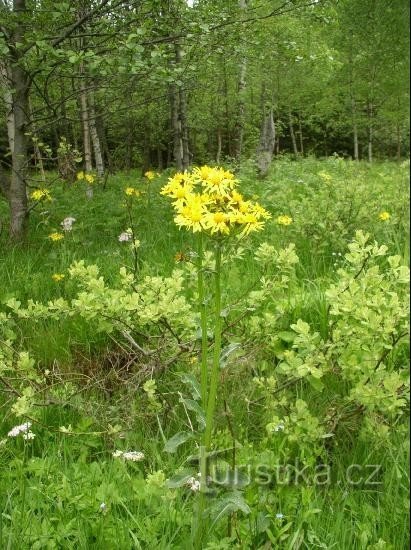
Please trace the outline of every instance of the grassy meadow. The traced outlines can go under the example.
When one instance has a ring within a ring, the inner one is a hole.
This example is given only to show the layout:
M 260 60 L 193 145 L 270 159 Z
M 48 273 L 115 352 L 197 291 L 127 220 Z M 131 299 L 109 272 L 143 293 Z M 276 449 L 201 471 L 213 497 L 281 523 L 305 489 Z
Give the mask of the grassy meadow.
M 404 549 L 408 547 L 408 438 L 407 404 L 399 382 L 391 392 L 383 380 L 374 384 L 387 393 L 361 393 L 382 364 L 388 373 L 406 378 L 408 346 L 402 335 L 385 347 L 372 372 L 358 375 L 365 356 L 372 357 L 378 331 L 395 331 L 378 317 L 400 319 L 408 297 L 392 274 L 380 282 L 375 265 L 384 273 L 395 267 L 385 256 L 396 256 L 400 265 L 409 265 L 408 190 L 409 162 L 354 163 L 333 157 L 326 160 L 276 160 L 267 179 L 257 180 L 253 164 L 244 164 L 238 174 L 242 194 L 257 199 L 272 214 L 264 229 L 229 249 L 222 268 L 223 338 L 227 357 L 222 366 L 213 447 L 220 454 L 217 460 L 243 472 L 237 479 L 214 480 L 213 490 L 206 496 L 209 515 L 203 549 Z M 33 363 L 26 372 L 16 359 L 12 370 L 0 367 L 0 549 L 194 549 L 191 535 L 199 498 L 186 468 L 188 462 L 199 471 L 195 458 L 196 436 L 169 441 L 177 434 L 195 433 L 201 418 L 196 394 L 199 375 L 198 342 L 171 359 L 174 343 L 162 355 L 135 351 L 146 344 L 160 346 L 167 320 L 157 316 L 154 327 L 144 322 L 131 332 L 139 347 L 135 349 L 116 326 L 102 324 L 105 308 L 93 313 L 99 294 L 110 288 L 122 288 L 120 268 L 135 269 L 136 281 L 162 276 L 171 287 L 180 275 L 183 282 L 179 293 L 190 305 L 197 301 L 192 265 L 197 237 L 175 226 L 169 201 L 159 193 L 172 172 L 159 175 L 149 183 L 137 170 L 109 176 L 106 187 L 96 183 L 93 200 L 87 199 L 82 181 L 65 188 L 59 181 L 50 187 L 53 200 L 39 202 L 31 211 L 29 240 L 18 247 L 8 244 L 4 226 L 0 240 L 0 322 L 9 323 L 13 338 L 0 330 L 0 339 L 19 353 L 28 353 Z M 370 260 L 349 275 L 347 254 L 358 229 L 369 234 L 369 242 L 388 246 L 388 253 L 370 252 Z M 264 242 L 292 258 L 280 276 L 281 258 L 275 268 L 260 267 L 254 256 Z M 68 272 L 72 263 L 80 261 L 97 265 L 106 285 L 102 290 L 97 276 L 87 288 Z M 46 305 L 59 299 L 80 302 L 68 313 L 17 313 L 32 301 Z M 280 479 L 286 464 L 297 462 L 305 472 L 286 481 L 269 479 L 261 465 L 280 463 Z M 346 279 L 355 305 L 340 301 L 335 307 L 330 289 L 339 284 L 344 295 Z M 7 436 L 12 427 L 30 420 L 33 440 Z M 72 229 L 57 243 L 49 238 L 67 217 L 75 218 Z M 129 242 L 120 242 L 118 237 L 132 225 L 140 244 L 134 257 Z M 119 450 L 144 452 L 144 460 L 122 460 L 112 454 Z M 127 210 L 127 186 L 142 191 Z M 358 338 L 365 338 L 355 361 L 349 347 Z M 356 317 L 356 308 L 373 310 L 368 323 Z M 168 336 L 179 329 L 178 310 Z M 28 385 L 30 408 L 20 401 Z M 289 225 L 279 223 L 279 216 L 289 216 Z M 326 465 L 329 478 L 325 481 L 320 465 Z M 294 372 L 306 364 L 310 374 Z M 183 338 L 192 329 L 182 325 Z M 311 326 L 310 341 L 304 324 Z M 247 296 L 244 309 L 237 305 Z M 11 300 L 22 303 L 13 309 Z

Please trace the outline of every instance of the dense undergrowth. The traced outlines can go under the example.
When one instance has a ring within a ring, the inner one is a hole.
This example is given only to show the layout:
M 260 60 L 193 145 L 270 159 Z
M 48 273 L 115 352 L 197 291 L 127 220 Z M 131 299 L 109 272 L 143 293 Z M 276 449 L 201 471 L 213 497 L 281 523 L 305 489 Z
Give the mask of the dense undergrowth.
M 326 160 L 276 161 L 267 180 L 255 179 L 253 165 L 245 165 L 240 174 L 242 191 L 258 200 L 273 214 L 264 231 L 227 251 L 223 261 L 223 349 L 211 489 L 207 502 L 209 533 L 204 548 L 321 548 L 402 549 L 408 545 L 408 424 L 406 419 L 408 376 L 408 189 L 409 163 L 353 163 L 333 158 Z M 37 204 L 31 215 L 29 241 L 11 248 L 2 232 L 0 243 L 0 548 L 192 548 L 191 534 L 198 498 L 195 434 L 205 423 L 199 402 L 198 320 L 195 308 L 195 237 L 177 230 L 169 204 L 159 193 L 168 173 L 149 181 L 136 172 L 111 175 L 105 188 L 96 186 L 93 199 L 88 201 L 81 181 L 67 189 L 56 183 L 50 190 L 54 200 Z M 54 242 L 48 236 L 61 232 L 61 222 L 68 217 L 76 218 L 62 240 Z M 131 225 L 139 244 L 135 255 L 128 240 L 118 241 Z M 142 451 L 144 460 L 131 460 L 117 451 Z M 128 186 L 142 191 L 128 210 Z M 12 427 L 30 421 L 17 437 L 7 436 Z M 207 258 L 206 280 L 213 271 L 213 257 Z M 34 433 L 34 439 L 22 438 L 27 431 Z

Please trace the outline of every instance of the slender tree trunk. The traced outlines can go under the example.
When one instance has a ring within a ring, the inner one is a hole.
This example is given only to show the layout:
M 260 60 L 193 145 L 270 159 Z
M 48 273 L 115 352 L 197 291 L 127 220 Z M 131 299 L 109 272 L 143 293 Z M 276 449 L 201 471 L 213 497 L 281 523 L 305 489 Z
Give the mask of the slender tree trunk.
M 396 131 L 397 149 L 396 154 L 398 162 L 402 161 L 401 160 L 402 143 L 401 136 L 401 127 L 399 122 L 397 122 L 396 127 Z
M 0 82 L 2 89 L 4 102 L 6 109 L 6 119 L 8 138 L 10 153 L 13 154 L 14 148 L 14 135 L 15 127 L 13 109 L 13 99 L 11 89 L 11 76 L 10 71 L 8 67 L 4 62 L 0 61 Z
M 96 123 L 96 116 L 94 96 L 94 92 L 90 91 L 87 98 L 88 102 L 89 112 L 89 122 L 91 141 L 93 146 L 95 162 L 97 174 L 100 178 L 104 177 L 105 170 L 102 149 Z
M 26 134 L 29 120 L 29 85 L 26 73 L 20 64 L 21 60 L 17 49 L 14 47 L 12 63 L 9 72 L 11 79 L 14 127 L 14 143 L 9 144 L 12 149 L 12 172 L 9 191 L 10 211 L 10 234 L 12 238 L 18 240 L 22 238 L 26 232 L 28 219 L 28 205 L 26 189 L 26 174 L 28 167 L 28 147 Z M 19 14 L 26 11 L 26 0 L 13 0 L 13 10 L 16 15 L 13 37 L 13 44 L 24 43 L 24 24 Z
M 239 77 L 237 90 L 238 94 L 237 112 L 237 116 L 235 128 L 235 146 L 234 155 L 237 161 L 240 162 L 243 148 L 244 133 L 245 105 L 246 80 L 247 68 L 247 60 L 244 55 L 240 62 L 239 71 Z M 247 0 L 239 0 L 239 8 L 242 10 L 246 10 L 247 6 Z
M 301 156 L 304 156 L 304 145 L 303 132 L 302 127 L 301 116 L 299 113 L 298 120 L 298 125 L 299 129 L 298 131 L 299 135 L 300 147 L 300 152 Z
M 275 147 L 275 129 L 273 109 L 272 105 L 267 111 L 266 103 L 267 104 L 266 84 L 263 80 L 261 90 L 261 107 L 262 119 L 259 144 L 257 150 L 257 165 L 260 176 L 264 178 L 266 177 L 270 168 Z
M 41 181 L 45 186 L 46 180 L 42 154 L 38 142 L 39 138 L 37 134 L 37 128 L 32 116 L 32 108 L 30 98 L 28 102 L 29 107 L 30 117 L 32 121 L 31 125 L 32 129 L 32 136 L 33 140 L 34 152 L 35 166 L 39 169 Z
M 173 138 L 173 155 L 177 171 L 181 172 L 184 170 L 183 157 L 183 144 L 181 136 L 181 123 L 179 115 L 179 96 L 177 87 L 174 83 L 171 87 L 170 97 L 171 99 L 171 122 Z
M 217 133 L 217 146 L 216 159 L 216 163 L 219 164 L 221 160 L 222 146 L 222 137 L 221 128 L 218 128 Z
M 185 91 L 181 87 L 179 91 L 180 109 L 181 135 L 183 151 L 183 169 L 188 170 L 190 163 L 189 138 L 188 126 L 187 115 L 187 104 Z
M 274 122 L 273 109 L 271 108 L 268 113 L 263 115 L 263 121 L 261 129 L 259 146 L 257 152 L 257 165 L 261 177 L 266 177 L 270 168 L 275 147 L 275 126 Z
M 351 102 L 352 112 L 352 116 L 353 136 L 354 156 L 354 160 L 358 161 L 359 159 L 359 143 L 358 134 L 357 113 L 356 102 L 354 97 L 353 96 Z
M 373 105 L 371 101 L 368 106 L 368 162 L 371 163 L 373 162 L 373 130 L 374 132 L 373 123 L 373 116 L 374 118 Z
M 89 108 L 87 98 L 86 80 L 84 74 L 84 66 L 82 63 L 80 66 L 80 98 L 81 116 L 83 139 L 83 145 L 84 163 L 85 171 L 89 173 L 93 171 L 92 160 L 91 143 L 90 128 L 89 124 L 90 118 Z M 93 189 L 91 185 L 87 185 L 86 193 L 88 198 L 93 198 Z
M 289 116 L 288 114 L 289 120 L 289 126 L 290 134 L 292 142 L 293 152 L 295 158 L 298 158 L 298 151 L 297 142 L 294 129 L 293 119 L 291 111 L 289 111 Z
M 189 168 L 190 162 L 189 142 L 187 118 L 187 104 L 184 90 L 176 84 L 173 84 L 170 89 L 171 117 L 171 122 L 173 137 L 173 146 L 174 160 L 178 171 L 184 171 Z M 176 68 L 181 64 L 182 58 L 182 50 L 180 45 L 176 43 L 175 50 L 175 59 L 174 64 Z

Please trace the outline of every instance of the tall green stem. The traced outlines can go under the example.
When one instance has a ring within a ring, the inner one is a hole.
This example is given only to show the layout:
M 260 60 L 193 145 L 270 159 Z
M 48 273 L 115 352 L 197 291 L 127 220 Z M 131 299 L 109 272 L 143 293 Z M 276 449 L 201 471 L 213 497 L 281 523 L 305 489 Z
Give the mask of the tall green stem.
M 213 361 L 208 398 L 206 418 L 206 425 L 204 439 L 204 445 L 207 452 L 210 449 L 212 432 L 213 428 L 219 377 L 222 334 L 221 301 L 221 257 L 222 255 L 221 244 L 219 241 L 216 246 L 215 261 L 215 272 L 214 276 L 215 294 L 214 298 L 215 306 L 214 340 Z
M 207 309 L 205 301 L 204 279 L 203 260 L 204 251 L 203 250 L 203 233 L 200 231 L 198 245 L 198 270 L 197 274 L 198 278 L 198 295 L 200 316 L 201 336 L 201 395 L 203 407 L 205 411 L 207 405 L 208 383 L 208 366 L 207 362 L 208 350 L 207 323 Z
M 198 507 L 197 523 L 194 544 L 195 550 L 202 548 L 203 537 L 207 529 L 207 522 L 204 514 L 206 507 L 207 471 L 207 453 L 210 449 L 218 385 L 221 348 L 221 334 L 222 330 L 221 313 L 221 244 L 219 241 L 216 246 L 215 263 L 216 261 L 214 278 L 215 292 L 214 300 L 215 306 L 214 340 L 213 363 L 209 388 L 208 387 L 207 356 L 208 351 L 206 306 L 204 302 L 204 286 L 203 275 L 199 276 L 199 290 L 200 304 L 202 315 L 202 385 L 202 395 L 203 405 L 206 410 L 206 427 L 202 437 L 202 445 L 200 449 L 200 457 L 201 489 Z M 201 300 L 200 285 L 202 288 L 203 300 Z M 202 263 L 198 265 L 202 267 Z

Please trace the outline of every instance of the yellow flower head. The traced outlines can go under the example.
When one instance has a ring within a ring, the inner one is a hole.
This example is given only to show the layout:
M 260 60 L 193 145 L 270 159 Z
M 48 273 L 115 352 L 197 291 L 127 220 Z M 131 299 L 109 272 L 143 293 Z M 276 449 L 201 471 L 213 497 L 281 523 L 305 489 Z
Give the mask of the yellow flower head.
M 60 273 L 54 273 L 51 278 L 54 279 L 52 280 L 58 283 L 65 279 L 65 275 Z
M 229 234 L 230 230 L 229 227 L 230 219 L 229 215 L 221 211 L 217 211 L 215 212 L 209 212 L 205 215 L 204 222 L 204 227 L 209 230 L 213 234 L 219 233 L 222 234 Z
M 138 197 L 141 195 L 140 191 L 139 191 L 132 187 L 127 187 L 124 191 L 126 195 L 130 197 L 134 196 Z
M 384 222 L 390 220 L 391 216 L 387 211 L 384 211 L 379 214 L 379 219 Z
M 204 165 L 203 167 L 194 169 L 193 175 L 196 180 L 200 182 L 206 192 L 218 196 L 227 196 L 232 189 L 236 186 L 237 182 L 233 174 L 232 173 L 221 168 L 212 168 Z
M 144 176 L 150 181 L 154 180 L 156 176 L 156 173 L 152 171 L 149 171 L 145 172 Z
M 292 224 L 293 223 L 293 219 L 289 216 L 285 215 L 281 215 L 277 217 L 277 222 L 279 225 L 288 226 Z
M 30 194 L 30 198 L 36 201 L 46 200 L 51 202 L 52 198 L 50 192 L 46 189 L 37 189 Z
M 84 172 L 82 171 L 81 171 L 77 173 L 77 180 L 84 180 L 85 176 Z
M 227 235 L 232 234 L 242 237 L 254 231 L 259 231 L 263 229 L 265 221 L 271 217 L 270 213 L 257 203 L 244 200 L 243 196 L 235 189 L 238 182 L 232 173 L 221 168 L 204 166 L 199 168 L 195 168 L 192 173 L 179 173 L 172 177 L 163 188 L 161 193 L 173 199 L 173 205 L 176 213 L 174 220 L 177 226 L 196 232 L 205 232 L 211 235 Z
M 326 172 L 324 171 L 322 171 L 318 173 L 318 174 L 325 183 L 330 183 L 332 180 L 332 176 Z
M 95 177 L 91 174 L 86 174 L 84 177 L 84 178 L 88 184 L 92 185 L 95 181 Z
M 64 239 L 64 234 L 58 232 L 54 232 L 48 235 L 49 239 L 54 242 L 58 242 Z

